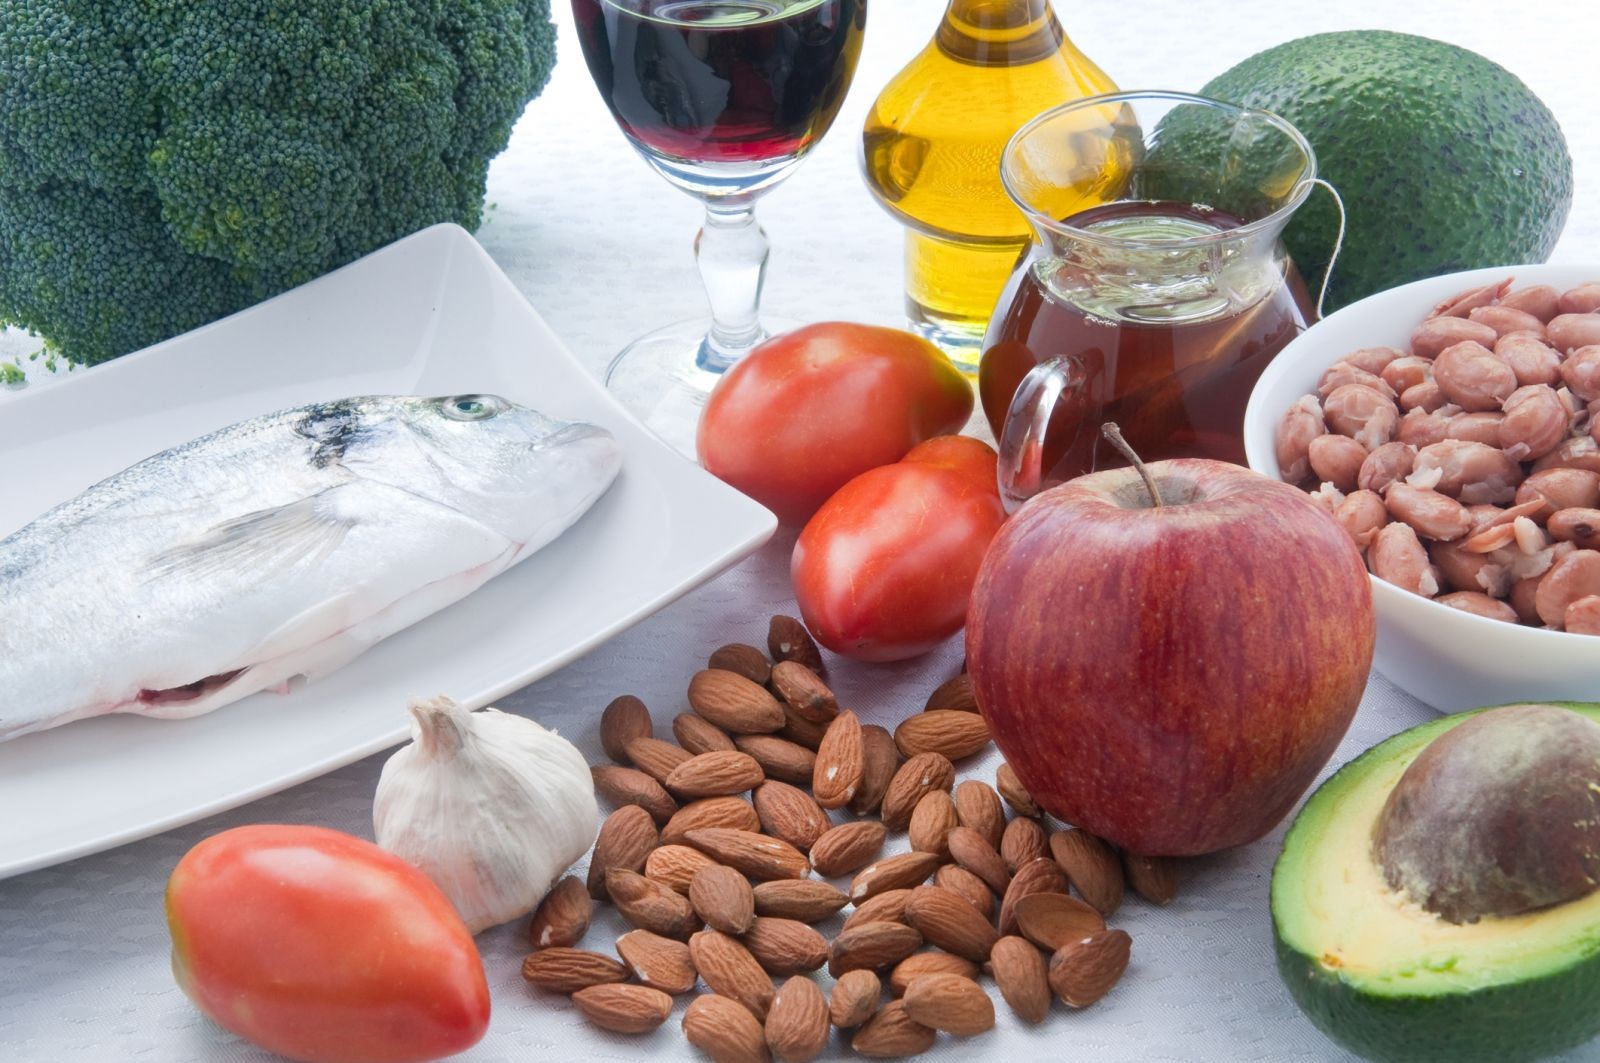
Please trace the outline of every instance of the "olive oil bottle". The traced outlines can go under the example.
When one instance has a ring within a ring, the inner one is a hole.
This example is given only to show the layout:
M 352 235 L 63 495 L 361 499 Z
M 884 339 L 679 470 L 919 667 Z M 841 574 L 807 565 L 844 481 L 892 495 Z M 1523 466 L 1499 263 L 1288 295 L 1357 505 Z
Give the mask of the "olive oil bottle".
M 1004 145 L 1018 128 L 1045 109 L 1086 96 L 1118 91 L 1112 81 L 1067 38 L 1048 0 L 951 0 L 933 40 L 885 88 L 870 111 L 863 133 L 863 163 L 867 183 L 878 201 L 907 227 L 905 251 L 906 308 L 911 327 L 943 348 L 962 369 L 975 371 L 984 331 L 999 295 L 1028 241 L 1027 223 L 1002 189 L 998 170 Z

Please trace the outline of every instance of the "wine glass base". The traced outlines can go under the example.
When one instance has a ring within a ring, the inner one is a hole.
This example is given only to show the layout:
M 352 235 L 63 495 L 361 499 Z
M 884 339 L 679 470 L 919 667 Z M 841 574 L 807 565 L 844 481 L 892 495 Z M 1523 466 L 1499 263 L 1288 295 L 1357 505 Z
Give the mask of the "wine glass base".
M 699 354 L 711 321 L 705 318 L 671 324 L 642 336 L 618 353 L 606 371 L 605 384 L 612 395 L 655 435 L 688 459 L 697 461 L 696 436 L 700 417 L 709 396 L 722 374 L 701 368 Z M 768 336 L 798 328 L 800 321 L 763 315 L 762 324 Z

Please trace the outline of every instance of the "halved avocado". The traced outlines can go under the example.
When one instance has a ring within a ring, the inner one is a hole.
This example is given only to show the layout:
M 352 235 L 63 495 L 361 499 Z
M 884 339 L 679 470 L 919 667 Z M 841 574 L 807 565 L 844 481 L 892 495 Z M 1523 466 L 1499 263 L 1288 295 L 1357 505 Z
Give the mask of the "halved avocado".
M 1442 735 L 1499 709 L 1489 709 L 1435 720 L 1390 738 L 1348 764 L 1316 791 L 1294 821 L 1273 874 L 1271 901 L 1279 970 L 1294 999 L 1321 1031 L 1367 1059 L 1410 1063 L 1532 1060 L 1556 1053 L 1600 1035 L 1600 890 L 1516 915 L 1446 910 L 1451 920 L 1424 906 L 1429 900 L 1399 887 L 1398 868 L 1379 862 L 1374 835 L 1407 768 Z M 1540 825 L 1549 822 L 1531 805 L 1498 809 L 1498 818 L 1475 808 L 1467 818 L 1500 833 L 1489 840 L 1523 836 L 1529 830 L 1554 837 L 1579 837 L 1570 827 L 1593 827 L 1568 816 L 1552 835 Z M 1567 703 L 1551 707 L 1572 711 L 1600 726 L 1600 705 Z M 1525 777 L 1539 778 L 1538 764 Z

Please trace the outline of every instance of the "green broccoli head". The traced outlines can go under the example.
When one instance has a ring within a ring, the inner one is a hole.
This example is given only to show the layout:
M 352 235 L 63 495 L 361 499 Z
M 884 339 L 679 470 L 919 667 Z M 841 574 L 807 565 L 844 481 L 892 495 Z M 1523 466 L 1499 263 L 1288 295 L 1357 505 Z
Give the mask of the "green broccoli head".
M 0 321 L 32 328 L 77 362 L 100 362 L 205 323 L 309 279 L 419 228 L 446 220 L 474 229 L 480 221 L 488 163 L 505 147 L 514 121 L 547 81 L 555 56 L 548 0 L 248 0 L 227 4 L 181 0 L 0 0 Z

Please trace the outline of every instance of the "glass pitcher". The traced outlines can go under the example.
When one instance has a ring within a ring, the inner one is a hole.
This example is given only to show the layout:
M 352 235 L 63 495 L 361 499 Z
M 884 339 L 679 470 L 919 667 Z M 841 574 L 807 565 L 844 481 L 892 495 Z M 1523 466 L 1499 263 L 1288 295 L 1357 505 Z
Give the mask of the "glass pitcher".
M 1028 218 L 1035 238 L 1002 295 L 985 337 L 979 375 L 980 399 L 1000 447 L 1001 493 L 1012 506 L 1056 482 L 1125 462 L 1099 430 L 1113 420 L 1144 460 L 1199 456 L 1244 464 L 1243 415 L 1252 388 L 1267 363 L 1314 318 L 1313 305 L 1280 240 L 1282 229 L 1310 192 L 1316 177 L 1314 151 L 1296 128 L 1274 114 L 1184 94 L 1144 91 L 1095 97 L 1049 110 L 1016 132 L 1002 157 L 1001 176 L 1007 192 Z

